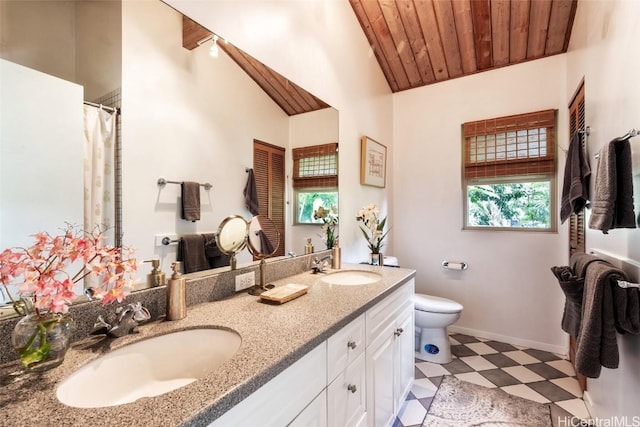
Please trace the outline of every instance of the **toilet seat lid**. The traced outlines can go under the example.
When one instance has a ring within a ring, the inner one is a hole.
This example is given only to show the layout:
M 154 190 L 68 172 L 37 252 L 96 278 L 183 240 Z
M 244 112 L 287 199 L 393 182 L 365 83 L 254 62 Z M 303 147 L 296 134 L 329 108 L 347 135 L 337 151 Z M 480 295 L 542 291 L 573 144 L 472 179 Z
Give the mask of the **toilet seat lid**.
M 456 313 L 462 311 L 463 307 L 462 305 L 454 301 L 444 298 L 429 295 L 419 294 L 414 294 L 415 309 L 422 311 L 438 313 Z

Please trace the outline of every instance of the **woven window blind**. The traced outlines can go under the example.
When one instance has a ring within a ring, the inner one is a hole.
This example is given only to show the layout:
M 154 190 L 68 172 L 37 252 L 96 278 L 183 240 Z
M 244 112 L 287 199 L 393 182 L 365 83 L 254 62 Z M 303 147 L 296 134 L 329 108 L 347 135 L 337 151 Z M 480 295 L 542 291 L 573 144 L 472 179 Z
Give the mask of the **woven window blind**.
M 338 158 L 337 154 L 338 146 L 337 142 L 325 144 L 292 149 L 293 163 L 293 188 L 329 187 L 334 188 L 338 186 Z
M 480 178 L 492 178 L 504 176 L 547 174 L 555 172 L 555 155 L 556 147 L 555 140 L 556 128 L 555 109 L 465 123 L 463 127 L 465 179 Z

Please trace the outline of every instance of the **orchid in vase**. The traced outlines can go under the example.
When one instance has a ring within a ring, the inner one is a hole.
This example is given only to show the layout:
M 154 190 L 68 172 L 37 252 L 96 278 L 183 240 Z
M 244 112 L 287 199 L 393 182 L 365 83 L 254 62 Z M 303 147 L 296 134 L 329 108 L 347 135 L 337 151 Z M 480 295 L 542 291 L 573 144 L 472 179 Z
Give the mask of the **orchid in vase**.
M 313 218 L 317 220 L 321 219 L 323 222 L 322 230 L 323 232 L 322 236 L 327 248 L 330 249 L 336 245 L 338 237 L 335 231 L 335 229 L 338 224 L 338 213 L 337 208 L 333 205 L 329 210 L 321 206 L 313 212 Z
M 358 211 L 356 218 L 357 221 L 362 221 L 365 227 L 359 226 L 367 242 L 369 248 L 372 254 L 379 254 L 383 245 L 383 241 L 390 230 L 384 231 L 387 217 L 380 219 L 380 213 L 378 208 L 375 204 L 371 204 L 364 207 Z
M 75 297 L 74 285 L 85 277 L 94 276 L 98 277 L 98 285 L 92 289 L 94 297 L 101 299 L 103 304 L 123 301 L 133 285 L 132 275 L 137 271 L 138 264 L 133 249 L 103 245 L 103 232 L 97 229 L 90 233 L 82 232 L 68 224 L 61 235 L 53 236 L 45 232 L 34 234 L 35 242 L 32 246 L 6 249 L 0 255 L 0 279 L 17 313 L 25 317 L 17 324 L 11 339 L 25 368 L 29 370 L 45 369 L 61 363 L 68 344 L 72 321 L 68 313 L 70 304 Z M 22 297 L 22 301 L 16 301 L 9 290 L 9 285 L 16 286 L 18 295 Z M 75 268 L 77 272 L 73 276 L 69 271 Z

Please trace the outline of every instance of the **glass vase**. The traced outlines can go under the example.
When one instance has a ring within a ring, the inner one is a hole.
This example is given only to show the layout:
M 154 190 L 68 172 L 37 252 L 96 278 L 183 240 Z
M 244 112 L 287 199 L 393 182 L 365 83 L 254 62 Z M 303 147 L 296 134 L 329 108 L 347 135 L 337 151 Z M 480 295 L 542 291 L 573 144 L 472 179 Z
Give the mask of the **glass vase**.
M 15 326 L 12 335 L 12 344 L 21 361 L 25 371 L 37 372 L 53 368 L 61 364 L 70 344 L 70 338 L 73 327 L 73 320 L 69 314 L 39 313 L 29 311 Z
M 379 266 L 383 266 L 383 254 L 381 253 L 371 253 L 371 260 L 370 264 L 372 265 Z

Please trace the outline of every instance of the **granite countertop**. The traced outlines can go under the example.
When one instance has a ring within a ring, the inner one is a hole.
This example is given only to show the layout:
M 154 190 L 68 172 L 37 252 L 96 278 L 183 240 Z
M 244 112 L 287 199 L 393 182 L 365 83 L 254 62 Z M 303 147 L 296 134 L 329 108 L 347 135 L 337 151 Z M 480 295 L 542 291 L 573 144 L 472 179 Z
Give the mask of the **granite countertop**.
M 129 426 L 133 425 L 156 426 L 180 425 L 205 426 L 245 398 L 340 329 L 415 275 L 415 270 L 344 264 L 342 270 L 367 270 L 381 273 L 382 280 L 373 284 L 357 286 L 339 286 L 320 282 L 321 275 L 302 273 L 272 283 L 277 286 L 293 283 L 309 285 L 309 293 L 281 305 L 263 304 L 258 297 L 242 292 L 225 300 L 200 304 L 189 308 L 187 318 L 177 321 L 157 321 L 139 327 L 139 333 L 116 339 L 93 337 L 75 343 L 68 352 L 62 365 L 42 374 L 28 374 L 16 375 L 17 363 L 5 365 L 0 373 L 0 426 L 21 425 L 27 422 L 42 425 Z M 57 383 L 84 364 L 106 352 L 149 337 L 196 327 L 221 327 L 233 329 L 242 336 L 242 344 L 237 353 L 213 373 L 186 386 L 156 397 L 144 398 L 132 403 L 104 408 L 80 409 L 67 406 L 57 400 L 55 393 Z

